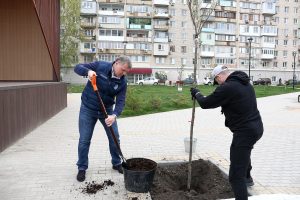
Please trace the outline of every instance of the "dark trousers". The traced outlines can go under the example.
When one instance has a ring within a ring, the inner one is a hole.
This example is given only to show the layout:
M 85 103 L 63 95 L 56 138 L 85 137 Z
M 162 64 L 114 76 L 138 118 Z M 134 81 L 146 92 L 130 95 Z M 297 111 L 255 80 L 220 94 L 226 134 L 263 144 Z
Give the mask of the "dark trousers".
M 252 168 L 251 163 L 251 159 L 250 159 L 252 148 L 253 150 L 253 145 L 259 140 L 262 135 L 263 134 L 257 135 L 250 135 L 234 134 L 232 142 L 230 149 L 230 160 L 229 181 L 232 187 L 236 200 L 248 200 L 248 195 L 246 183 L 246 177 L 250 177 L 250 172 Z

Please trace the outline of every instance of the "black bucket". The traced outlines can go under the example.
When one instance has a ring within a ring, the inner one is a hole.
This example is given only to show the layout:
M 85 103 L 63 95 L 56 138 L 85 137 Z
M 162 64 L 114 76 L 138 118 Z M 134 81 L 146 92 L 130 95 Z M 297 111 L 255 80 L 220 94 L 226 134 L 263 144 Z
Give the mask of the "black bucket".
M 131 158 L 126 161 L 127 165 L 126 167 L 123 163 L 123 166 L 125 186 L 126 189 L 131 192 L 141 193 L 145 193 L 149 191 L 151 187 L 157 166 L 157 163 L 149 159 L 143 158 Z

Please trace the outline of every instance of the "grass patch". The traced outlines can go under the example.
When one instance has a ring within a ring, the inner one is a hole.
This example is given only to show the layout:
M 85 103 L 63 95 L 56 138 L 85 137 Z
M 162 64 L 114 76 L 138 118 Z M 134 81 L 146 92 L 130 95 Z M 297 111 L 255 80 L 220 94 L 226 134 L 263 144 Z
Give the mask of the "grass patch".
M 167 86 L 157 85 L 159 86 L 149 86 L 129 85 L 127 93 L 126 105 L 122 114 L 122 117 L 136 116 L 141 115 L 169 111 L 181 109 L 192 108 L 192 102 L 189 89 L 190 89 L 190 86 L 184 86 L 182 92 L 178 92 L 177 87 Z M 254 86 L 257 98 L 288 93 L 299 91 L 300 87 L 293 91 L 292 87 L 278 86 Z M 68 93 L 81 93 L 85 85 L 68 85 Z M 207 86 L 203 85 L 197 86 L 204 95 L 208 95 L 215 90 L 215 86 Z

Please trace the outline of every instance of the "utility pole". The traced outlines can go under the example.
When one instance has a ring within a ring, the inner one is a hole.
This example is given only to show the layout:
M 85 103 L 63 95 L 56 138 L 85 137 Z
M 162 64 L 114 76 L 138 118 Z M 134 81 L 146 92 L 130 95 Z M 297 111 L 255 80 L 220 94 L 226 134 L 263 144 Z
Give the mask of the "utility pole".
M 249 45 L 249 70 L 248 75 L 251 80 L 250 74 L 251 62 L 251 44 L 253 39 L 251 36 L 249 39 L 248 37 Z

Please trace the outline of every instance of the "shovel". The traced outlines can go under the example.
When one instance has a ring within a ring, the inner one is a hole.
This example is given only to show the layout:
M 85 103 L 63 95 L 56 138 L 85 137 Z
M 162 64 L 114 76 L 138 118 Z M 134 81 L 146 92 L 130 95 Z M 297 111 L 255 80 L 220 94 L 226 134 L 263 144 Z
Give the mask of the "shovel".
M 105 120 L 108 116 L 108 115 L 103 102 L 98 90 L 98 88 L 96 84 L 96 76 L 94 75 L 91 79 L 91 84 L 92 82 L 93 89 L 96 93 L 98 97 L 99 102 L 101 111 L 104 113 Z M 126 167 L 128 166 L 125 158 L 122 153 L 121 149 L 116 137 L 113 129 L 112 126 L 110 126 L 108 127 L 110 131 L 113 138 L 113 140 L 119 152 L 119 154 L 122 160 L 123 160 L 122 165 L 122 166 Z

